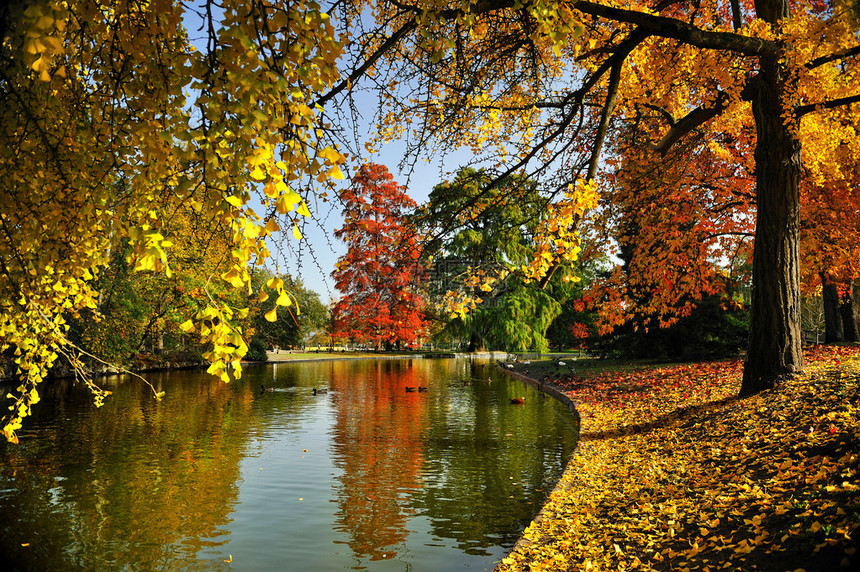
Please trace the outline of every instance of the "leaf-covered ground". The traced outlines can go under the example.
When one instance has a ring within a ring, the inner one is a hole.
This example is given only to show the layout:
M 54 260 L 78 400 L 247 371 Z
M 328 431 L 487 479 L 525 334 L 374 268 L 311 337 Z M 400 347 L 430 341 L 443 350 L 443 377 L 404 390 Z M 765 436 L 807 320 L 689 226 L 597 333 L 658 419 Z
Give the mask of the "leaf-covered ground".
M 811 571 L 860 569 L 860 557 L 855 553 L 860 536 L 860 427 L 857 420 L 860 403 L 860 347 L 815 347 L 806 352 L 806 373 L 773 390 L 745 399 L 737 399 L 742 371 L 741 361 L 722 361 L 612 372 L 606 371 L 552 377 L 576 403 L 582 418 L 580 445 L 540 517 L 527 528 L 521 541 L 499 565 L 498 571 L 543 570 L 800 570 Z

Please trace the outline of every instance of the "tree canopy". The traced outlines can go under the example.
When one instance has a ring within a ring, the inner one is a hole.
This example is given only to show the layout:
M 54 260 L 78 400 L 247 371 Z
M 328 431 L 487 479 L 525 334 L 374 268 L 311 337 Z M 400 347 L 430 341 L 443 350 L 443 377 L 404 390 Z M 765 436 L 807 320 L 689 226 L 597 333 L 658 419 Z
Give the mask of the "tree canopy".
M 189 205 L 197 217 L 224 225 L 232 245 L 227 267 L 210 279 L 240 289 L 249 289 L 251 268 L 272 256 L 266 238 L 284 226 L 300 237 L 296 222 L 309 211 L 303 192 L 308 181 L 343 177 L 337 166 L 345 157 L 323 141 L 326 127 L 312 101 L 339 77 L 334 64 L 342 52 L 330 20 L 316 2 L 248 3 L 241 1 L 186 3 L 171 0 L 102 2 L 76 0 L 5 3 L 0 8 L 0 158 L 0 349 L 14 352 L 20 385 L 9 396 L 9 412 L 2 417 L 2 433 L 11 441 L 39 397 L 37 387 L 61 355 L 79 367 L 78 352 L 67 336 L 69 318 L 98 305 L 94 284 L 120 241 L 127 241 L 132 269 L 171 274 L 171 242 L 162 231 L 178 204 Z M 236 365 L 248 349 L 237 321 L 247 310 L 210 296 L 209 303 L 185 319 L 183 330 L 197 332 L 210 346 L 211 373 L 229 381 L 229 364 Z M 290 303 L 281 280 L 275 277 L 265 284 L 280 305 Z M 98 402 L 105 396 L 93 386 Z
M 803 182 L 834 189 L 856 177 L 858 81 L 858 4 L 844 0 L 661 0 L 605 4 L 586 0 L 507 0 L 332 3 L 330 17 L 317 2 L 151 1 L 35 0 L 0 6 L 0 181 L 0 341 L 14 357 L 21 383 L 9 398 L 10 412 L 2 418 L 3 433 L 10 441 L 39 396 L 36 388 L 60 355 L 77 365 L 79 355 L 67 336 L 68 320 L 97 305 L 94 284 L 120 241 L 128 241 L 128 262 L 135 271 L 171 273 L 171 243 L 162 230 L 177 204 L 188 205 L 199 218 L 225 226 L 232 244 L 227 268 L 211 279 L 248 292 L 253 268 L 273 256 L 267 238 L 284 228 L 297 237 L 314 198 L 326 199 L 328 180 L 340 178 L 345 156 L 331 141 L 353 139 L 338 131 L 361 90 L 372 90 L 379 99 L 375 145 L 400 137 L 414 154 L 465 146 L 506 173 L 527 172 L 555 193 L 550 215 L 538 231 L 531 278 L 544 284 L 561 259 L 576 257 L 580 219 L 606 185 L 601 157 L 647 151 L 663 155 L 689 137 L 705 137 L 710 153 L 754 175 L 756 216 L 750 339 L 742 393 L 757 391 L 800 369 L 800 190 Z M 248 310 L 213 297 L 182 325 L 211 343 L 210 372 L 227 381 L 248 348 L 238 321 Z M 278 305 L 291 304 L 282 280 L 274 275 L 255 296 L 272 292 Z M 609 136 L 632 124 L 637 136 L 627 140 Z
M 406 193 L 406 188 L 397 184 L 385 166 L 371 163 L 361 166 L 350 187 L 339 194 L 343 203 L 344 225 L 334 233 L 348 245 L 347 253 L 338 260 L 333 276 L 337 288 L 344 294 L 334 307 L 334 333 L 364 343 L 368 343 L 378 350 L 383 346 L 403 343 L 411 347 L 419 344 L 426 335 L 427 323 L 424 312 L 425 301 L 420 288 L 425 274 L 418 237 L 407 216 L 417 205 Z
M 374 29 L 361 24 L 359 12 L 344 11 L 340 21 L 365 32 L 350 42 L 348 77 L 321 100 L 326 101 L 344 92 L 372 71 L 374 84 L 395 88 L 381 94 L 381 141 L 396 136 L 406 136 L 415 148 L 465 144 L 484 157 L 502 164 L 508 173 L 528 168 L 535 175 L 551 175 L 555 188 L 580 190 L 593 181 L 602 182 L 600 157 L 610 142 L 608 135 L 624 125 L 636 127 L 636 140 L 612 146 L 613 155 L 645 150 L 664 155 L 685 138 L 706 136 L 710 153 L 731 160 L 754 176 L 755 227 L 750 338 L 742 394 L 761 390 L 802 369 L 799 273 L 800 186 L 802 180 L 849 180 L 852 172 L 842 168 L 857 151 L 856 107 L 859 103 L 857 5 L 842 1 L 736 0 L 628 2 L 608 4 L 583 0 L 553 2 L 504 0 L 453 4 L 433 2 L 376 4 Z

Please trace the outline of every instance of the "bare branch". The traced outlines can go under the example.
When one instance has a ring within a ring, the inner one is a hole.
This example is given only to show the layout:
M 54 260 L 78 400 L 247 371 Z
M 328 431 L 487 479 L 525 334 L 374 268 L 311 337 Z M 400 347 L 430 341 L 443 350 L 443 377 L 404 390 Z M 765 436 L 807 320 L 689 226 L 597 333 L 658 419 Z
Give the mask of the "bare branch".
M 346 78 L 328 92 L 317 99 L 314 103 L 322 106 L 349 86 L 353 84 L 365 74 L 376 62 L 390 50 L 394 48 L 400 41 L 403 38 L 417 27 L 415 19 L 411 18 L 393 34 L 372 54 Z

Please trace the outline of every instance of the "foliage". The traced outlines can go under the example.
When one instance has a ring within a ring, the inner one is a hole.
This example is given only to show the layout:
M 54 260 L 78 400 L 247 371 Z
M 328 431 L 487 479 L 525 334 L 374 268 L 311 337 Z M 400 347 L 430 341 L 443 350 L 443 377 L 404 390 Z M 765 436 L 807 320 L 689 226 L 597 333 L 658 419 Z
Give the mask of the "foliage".
M 860 497 L 855 477 L 860 466 L 856 450 L 856 409 L 860 400 L 860 347 L 815 347 L 805 351 L 808 373 L 789 382 L 779 391 L 767 391 L 743 401 L 734 398 L 742 381 L 740 360 L 598 372 L 564 380 L 555 379 L 575 402 L 582 419 L 579 448 L 540 516 L 524 531 L 524 540 L 501 563 L 498 570 L 642 570 L 785 569 L 827 570 L 856 566 L 856 530 L 860 523 Z
M 134 367 L 137 359 L 149 354 L 145 368 L 156 367 L 158 362 L 200 362 L 205 348 L 179 327 L 187 316 L 206 306 L 211 298 L 237 307 L 243 305 L 241 297 L 226 284 L 210 282 L 211 277 L 224 272 L 229 265 L 231 245 L 229 234 L 219 223 L 208 226 L 197 218 L 188 206 L 176 205 L 162 227 L 163 235 L 173 243 L 170 274 L 134 272 L 127 259 L 132 249 L 126 240 L 114 247 L 108 264 L 93 284 L 99 295 L 96 311 L 84 310 L 80 319 L 70 318 L 69 340 L 99 360 L 84 358 L 90 367 L 100 367 L 99 359 L 121 367 Z
M 450 313 L 441 336 L 452 335 L 468 340 L 470 351 L 487 347 L 509 351 L 545 351 L 548 347 L 545 332 L 561 310 L 561 304 L 569 295 L 564 273 L 560 273 L 549 289 L 532 281 L 530 262 L 541 257 L 535 252 L 546 244 L 540 237 L 546 215 L 547 199 L 539 194 L 536 182 L 516 175 L 495 181 L 487 171 L 464 168 L 458 171 L 454 179 L 435 186 L 426 205 L 416 219 L 430 237 L 424 255 L 433 260 L 435 293 L 443 295 L 442 312 Z M 465 307 L 470 308 L 469 312 L 459 311 Z
M 839 163 L 856 148 L 857 62 L 856 14 L 842 3 L 784 0 L 606 4 L 584 0 L 549 2 L 516 1 L 448 4 L 430 0 L 414 5 L 386 1 L 374 5 L 375 26 L 367 24 L 361 11 L 344 7 L 340 23 L 361 34 L 348 61 L 360 62 L 330 97 L 351 90 L 367 73 L 386 90 L 381 96 L 379 144 L 401 137 L 417 151 L 433 138 L 437 151 L 466 145 L 479 158 L 504 166 L 504 174 L 530 169 L 560 191 L 572 184 L 575 198 L 592 189 L 607 190 L 601 171 L 601 152 L 611 135 L 637 124 L 638 136 L 625 145 L 613 145 L 613 152 L 665 154 L 686 140 L 704 139 L 708 152 L 729 167 L 723 174 L 755 175 L 756 232 L 754 237 L 752 311 L 744 392 L 757 392 L 802 369 L 799 303 L 798 244 L 800 183 L 805 175 L 814 180 L 851 180 Z M 535 259 L 536 276 L 551 272 L 558 254 L 549 249 L 547 263 Z M 575 232 L 583 215 L 561 216 L 560 230 Z M 689 280 L 698 280 L 698 265 L 691 261 Z M 565 236 L 551 238 L 569 252 Z M 676 276 L 683 277 L 684 264 L 678 262 Z M 691 197 L 707 197 L 699 189 Z
M 745 345 L 749 327 L 749 311 L 741 307 L 728 305 L 721 296 L 710 296 L 698 303 L 688 316 L 678 319 L 672 326 L 647 330 L 641 329 L 635 330 L 629 326 L 619 328 L 612 335 L 606 336 L 593 346 L 594 350 L 602 354 L 610 354 L 620 358 L 681 361 L 694 361 L 738 356 Z
M 334 332 L 340 336 L 371 344 L 378 350 L 385 344 L 390 345 L 404 343 L 409 346 L 417 345 L 426 335 L 427 322 L 424 312 L 424 302 L 419 289 L 425 273 L 420 257 L 420 249 L 415 231 L 408 223 L 406 214 L 417 205 L 406 193 L 406 188 L 397 184 L 384 166 L 371 163 L 362 166 L 352 182 L 352 186 L 342 191 L 340 197 L 343 204 L 344 225 L 334 233 L 348 244 L 348 252 L 338 260 L 334 274 L 337 289 L 344 293 L 334 308 Z
M 305 288 L 301 280 L 288 275 L 278 275 L 283 281 L 284 287 L 291 295 L 295 302 L 293 306 L 287 307 L 278 306 L 272 297 L 262 301 L 252 299 L 249 319 L 252 333 L 251 344 L 260 347 L 277 347 L 286 348 L 303 345 L 317 330 L 325 326 L 328 319 L 328 310 L 322 303 L 318 294 Z M 276 275 L 265 269 L 256 269 L 252 276 L 252 283 L 258 288 Z M 255 355 L 259 357 L 261 352 L 257 351 Z M 263 360 L 266 352 L 262 352 Z
M 699 301 L 710 296 L 724 295 L 730 298 L 749 277 L 743 263 L 749 260 L 755 220 L 753 178 L 739 156 L 714 153 L 715 141 L 691 138 L 676 145 L 664 156 L 644 151 L 629 151 L 613 162 L 616 171 L 608 178 L 612 184 L 602 197 L 602 208 L 593 223 L 595 235 L 617 241 L 620 262 L 605 278 L 594 282 L 588 296 L 598 313 L 597 327 L 603 335 L 628 323 L 634 329 L 652 329 L 669 326 L 691 313 Z M 638 126 L 631 129 L 624 139 L 642 137 Z M 627 140 L 616 143 L 621 147 L 631 145 Z
M 171 246 L 163 228 L 176 204 L 188 205 L 202 223 L 223 225 L 232 245 L 226 270 L 208 280 L 247 290 L 250 281 L 249 264 L 263 262 L 270 254 L 264 239 L 280 229 L 279 218 L 301 236 L 293 221 L 309 213 L 304 198 L 295 190 L 314 180 L 342 177 L 337 166 L 345 157 L 323 142 L 325 125 L 313 103 L 316 94 L 328 88 L 339 76 L 334 64 L 342 52 L 330 21 L 313 0 L 288 3 L 203 2 L 198 8 L 172 0 L 101 2 L 88 0 L 5 3 L 0 13 L 0 88 L 4 103 L 0 116 L 0 261 L 0 347 L 14 351 L 20 386 L 7 396 L 10 410 L 1 420 L 3 434 L 11 441 L 39 397 L 37 387 L 61 354 L 66 357 L 93 391 L 98 406 L 106 394 L 90 381 L 68 336 L 68 318 L 98 307 L 94 282 L 110 261 L 110 252 L 124 240 L 131 246 L 128 260 L 133 270 L 172 274 Z M 229 363 L 237 377 L 247 346 L 237 321 L 247 311 L 215 296 L 204 287 L 205 303 L 182 324 L 185 333 L 196 332 L 209 347 L 210 372 L 227 381 Z M 183 21 L 193 17 L 203 38 L 194 42 Z M 283 303 L 290 300 L 278 280 L 266 284 Z M 258 215 L 251 206 L 251 194 L 257 194 L 265 215 Z

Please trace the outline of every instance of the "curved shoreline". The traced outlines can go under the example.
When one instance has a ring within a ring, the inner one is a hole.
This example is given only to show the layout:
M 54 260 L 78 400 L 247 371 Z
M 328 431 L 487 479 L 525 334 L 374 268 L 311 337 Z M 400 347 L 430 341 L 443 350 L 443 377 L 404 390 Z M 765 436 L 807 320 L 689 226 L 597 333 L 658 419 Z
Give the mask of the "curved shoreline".
M 549 382 L 541 382 L 515 370 L 504 367 L 498 362 L 497 367 L 506 374 L 516 378 L 528 384 L 558 400 L 566 406 L 575 417 L 577 425 L 581 429 L 581 418 L 574 401 L 564 391 L 561 387 Z M 539 524 L 546 516 L 550 509 L 549 502 L 551 498 L 567 490 L 569 481 L 565 477 L 570 469 L 571 465 L 570 461 L 580 448 L 579 437 L 577 435 L 577 444 L 571 457 L 567 462 L 558 481 L 546 499 L 543 505 L 526 529 L 535 524 Z M 509 551 L 508 555 L 522 550 L 532 542 L 523 534 Z M 501 562 L 495 566 L 497 570 Z

